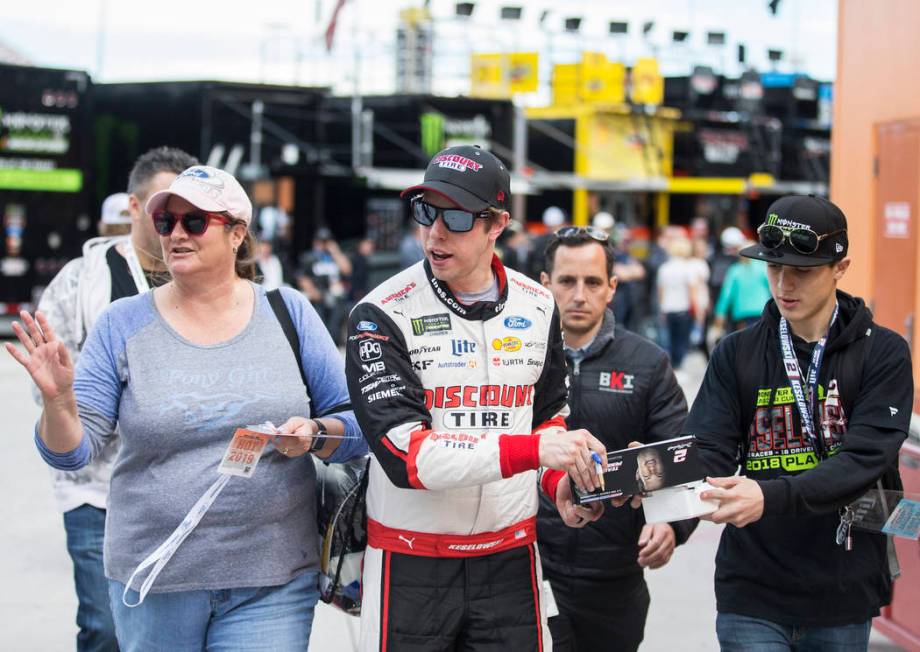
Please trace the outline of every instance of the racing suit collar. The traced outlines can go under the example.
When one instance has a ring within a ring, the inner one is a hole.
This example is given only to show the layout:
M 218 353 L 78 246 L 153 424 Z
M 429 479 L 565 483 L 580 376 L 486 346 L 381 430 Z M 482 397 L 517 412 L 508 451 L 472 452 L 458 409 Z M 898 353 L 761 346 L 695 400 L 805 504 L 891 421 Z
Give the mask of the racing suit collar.
M 424 259 L 424 267 L 427 279 L 436 297 L 452 312 L 459 317 L 473 321 L 478 320 L 485 321 L 501 313 L 505 306 L 508 295 L 508 287 L 505 269 L 497 255 L 493 254 L 491 265 L 492 271 L 498 283 L 499 297 L 496 302 L 479 302 L 469 305 L 462 304 L 450 289 L 447 284 L 440 281 L 434 276 L 428 260 Z

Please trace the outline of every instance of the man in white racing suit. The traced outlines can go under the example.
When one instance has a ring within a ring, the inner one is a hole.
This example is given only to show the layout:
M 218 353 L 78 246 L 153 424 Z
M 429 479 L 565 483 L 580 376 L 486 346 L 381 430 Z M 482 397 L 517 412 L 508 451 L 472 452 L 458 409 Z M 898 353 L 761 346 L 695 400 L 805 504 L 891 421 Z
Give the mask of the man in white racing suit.
M 346 348 L 346 374 L 355 411 L 373 452 L 367 496 L 368 546 L 364 563 L 361 650 L 550 650 L 540 564 L 535 542 L 538 486 L 554 500 L 566 523 L 578 528 L 599 517 L 602 508 L 574 507 L 565 472 L 581 487 L 593 489 L 599 484 L 591 451 L 606 459 L 604 446 L 586 431 L 566 431 L 566 371 L 559 320 L 551 293 L 527 277 L 502 266 L 492 249 L 509 219 L 510 180 L 505 166 L 492 154 L 475 146 L 458 146 L 441 151 L 430 161 L 422 184 L 407 189 L 413 218 L 422 225 L 425 258 L 372 291 L 351 313 Z

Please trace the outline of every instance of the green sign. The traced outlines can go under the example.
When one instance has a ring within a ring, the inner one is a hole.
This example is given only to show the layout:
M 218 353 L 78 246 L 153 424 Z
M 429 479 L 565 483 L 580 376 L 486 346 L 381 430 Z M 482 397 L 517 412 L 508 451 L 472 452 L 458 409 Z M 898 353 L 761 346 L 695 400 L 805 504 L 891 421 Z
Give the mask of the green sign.
M 58 169 L 34 169 L 12 168 L 0 168 L 0 190 L 44 191 L 49 192 L 78 192 L 82 189 L 83 175 L 80 170 L 64 168 Z
M 421 136 L 421 147 L 428 156 L 432 156 L 444 148 L 445 124 L 445 118 L 443 114 L 436 112 L 428 112 L 422 114 L 420 118 Z

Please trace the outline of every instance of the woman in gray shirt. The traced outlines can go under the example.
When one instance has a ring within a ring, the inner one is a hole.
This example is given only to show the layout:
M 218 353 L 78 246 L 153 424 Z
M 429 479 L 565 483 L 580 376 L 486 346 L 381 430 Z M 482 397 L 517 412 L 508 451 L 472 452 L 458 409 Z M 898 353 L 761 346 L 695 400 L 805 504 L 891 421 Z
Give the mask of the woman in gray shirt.
M 169 189 L 151 197 L 146 208 L 159 234 L 172 281 L 150 293 L 116 301 L 100 318 L 87 341 L 76 370 L 42 314 L 21 314 L 25 327 L 14 326 L 25 353 L 8 344 L 7 349 L 28 371 L 43 394 L 44 410 L 36 429 L 36 443 L 44 459 L 55 468 L 78 469 L 99 452 L 117 427 L 123 443 L 111 480 L 105 542 L 105 564 L 120 647 L 125 651 L 163 649 L 301 650 L 307 648 L 316 600 L 319 544 L 315 516 L 315 470 L 309 452 L 328 461 L 344 461 L 366 454 L 366 445 L 350 408 L 341 357 L 310 304 L 296 291 L 281 291 L 299 337 L 301 361 L 311 393 L 308 400 L 295 357 L 262 288 L 252 282 L 251 204 L 236 180 L 226 172 L 202 165 L 183 171 Z M 233 477 L 202 517 L 200 497 L 214 491 L 217 467 L 237 427 L 267 422 L 283 423 L 251 477 Z M 142 582 L 129 582 L 139 563 L 167 557 L 152 569 L 157 583 L 137 594 Z M 185 514 L 201 516 L 194 532 L 163 555 L 164 543 L 189 524 Z

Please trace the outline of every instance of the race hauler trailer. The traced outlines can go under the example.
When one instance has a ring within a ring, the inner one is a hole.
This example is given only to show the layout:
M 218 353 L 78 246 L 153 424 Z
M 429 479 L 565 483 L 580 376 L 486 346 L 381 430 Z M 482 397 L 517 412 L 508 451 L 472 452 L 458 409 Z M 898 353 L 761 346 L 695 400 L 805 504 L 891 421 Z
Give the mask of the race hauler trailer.
M 90 80 L 86 72 L 0 64 L 0 214 L 2 218 L 3 240 L 0 250 L 0 332 L 9 332 L 9 325 L 20 309 L 31 310 L 46 285 L 67 261 L 80 254 L 82 242 L 94 233 L 94 222 L 89 215 L 88 186 L 90 109 L 89 104 Z

